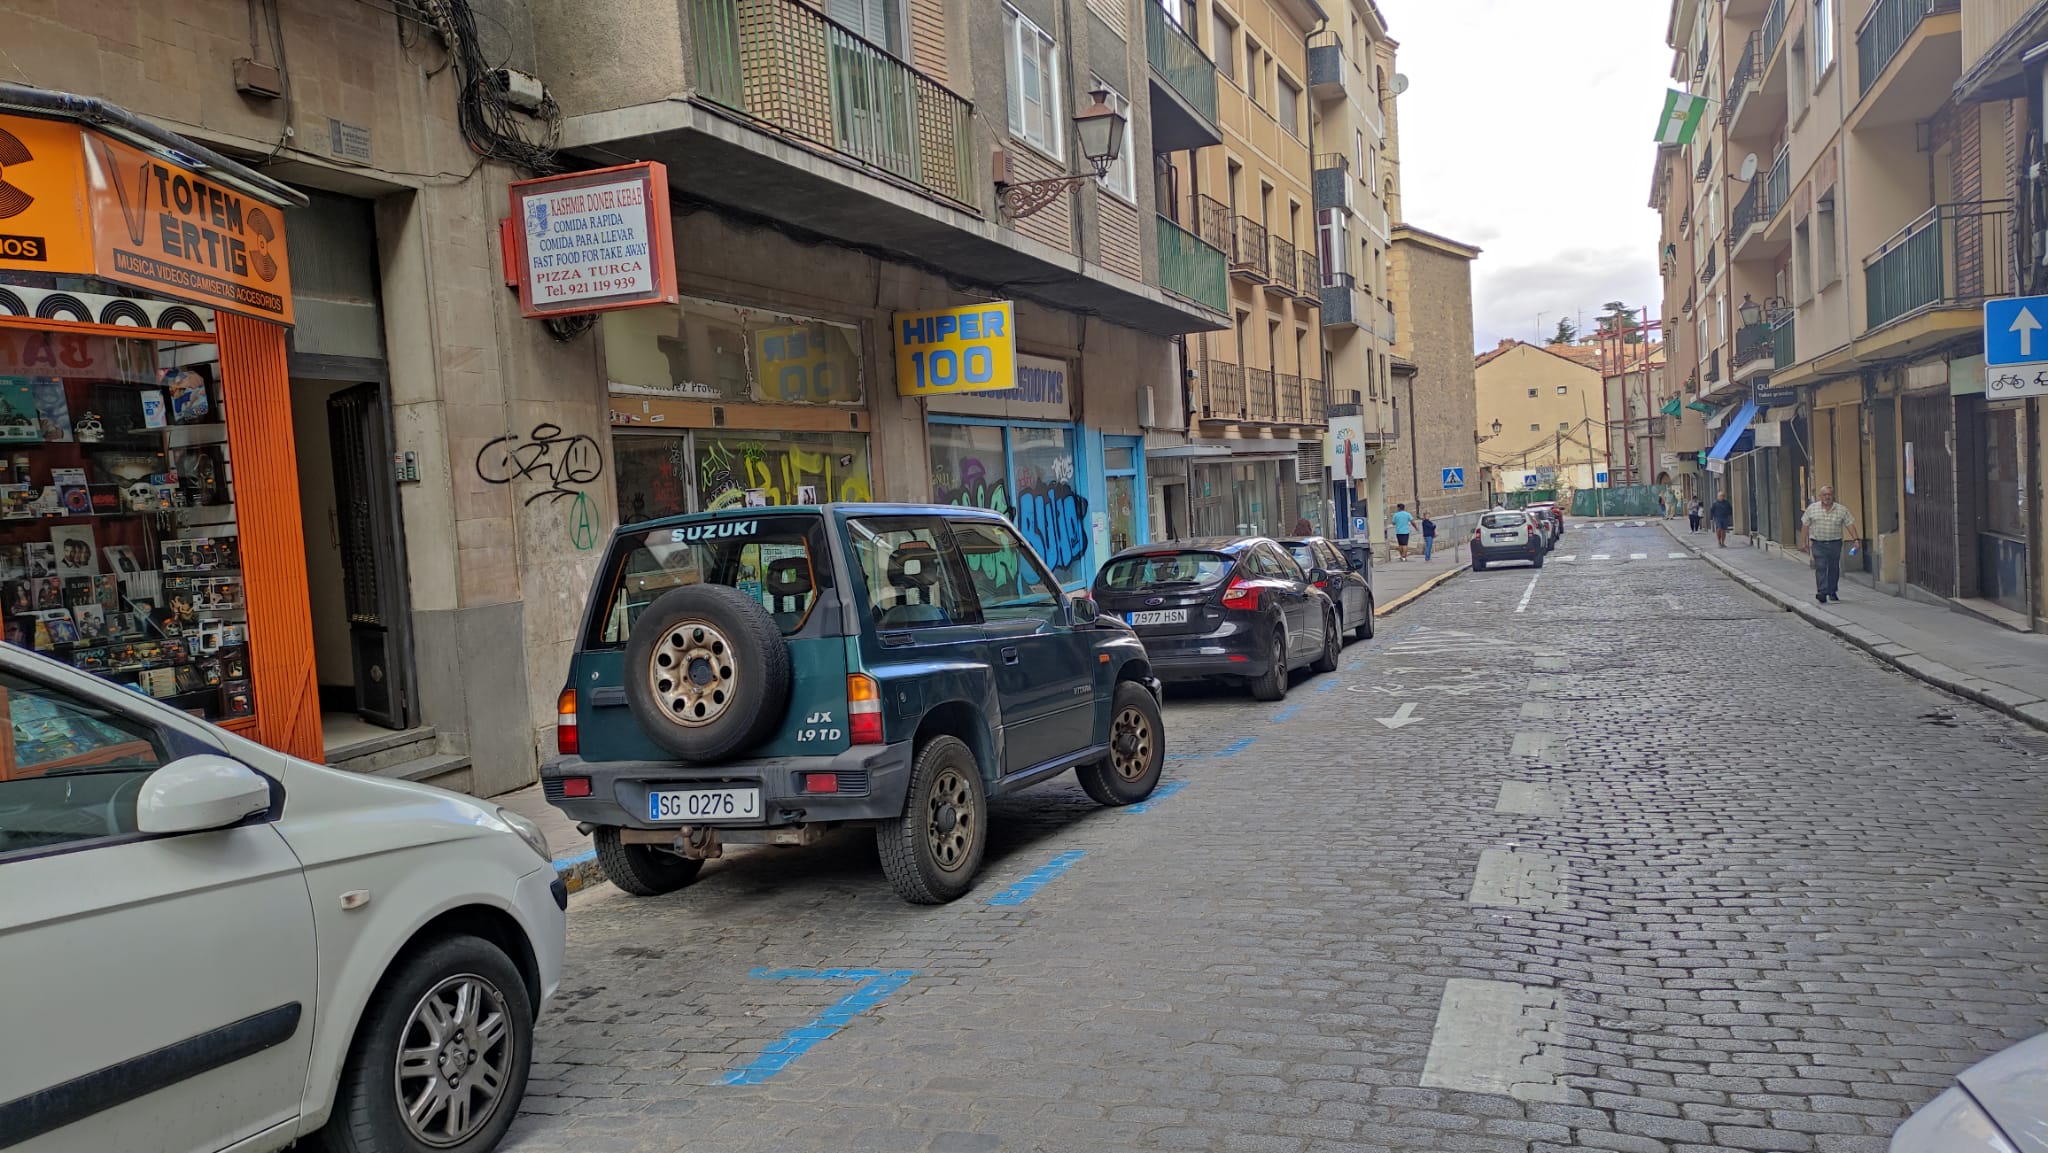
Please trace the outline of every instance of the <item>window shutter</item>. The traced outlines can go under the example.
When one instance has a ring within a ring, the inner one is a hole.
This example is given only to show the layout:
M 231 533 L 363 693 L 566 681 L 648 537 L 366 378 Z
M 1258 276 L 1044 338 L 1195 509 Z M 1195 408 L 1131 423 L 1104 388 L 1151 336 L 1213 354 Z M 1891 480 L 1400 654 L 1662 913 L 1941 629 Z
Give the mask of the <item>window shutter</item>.
M 1010 133 L 1014 136 L 1022 136 L 1024 131 L 1022 82 L 1020 76 L 1021 60 L 1018 48 L 1019 25 L 1014 13 L 1006 9 L 1004 15 L 1006 37 L 1005 72 Z

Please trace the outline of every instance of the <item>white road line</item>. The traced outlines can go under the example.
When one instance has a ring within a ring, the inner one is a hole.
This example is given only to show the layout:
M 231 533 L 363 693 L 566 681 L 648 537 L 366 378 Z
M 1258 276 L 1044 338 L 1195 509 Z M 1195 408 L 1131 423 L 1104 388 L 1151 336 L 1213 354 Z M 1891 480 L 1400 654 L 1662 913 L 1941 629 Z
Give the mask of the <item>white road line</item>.
M 1560 991 L 1506 982 L 1456 978 L 1447 981 L 1421 1079 L 1423 1087 L 1507 1095 L 1522 1101 L 1561 1103 L 1568 1097 L 1561 1079 L 1565 1065 L 1561 1050 L 1565 1039 L 1564 1005 Z
M 1538 656 L 1534 661 L 1534 667 L 1542 671 L 1557 672 L 1569 670 L 1569 659 L 1562 656 Z
M 1610 554 L 1593 554 L 1590 559 L 1594 561 L 1604 561 L 1612 559 Z
M 1524 613 L 1529 604 L 1535 588 L 1542 574 L 1539 570 L 1532 578 L 1524 592 L 1515 611 L 1518 614 Z
M 1511 781 L 1502 783 L 1496 805 L 1496 812 L 1514 815 L 1553 816 L 1561 814 L 1566 802 L 1559 787 L 1551 784 Z
M 1541 758 L 1549 751 L 1554 740 L 1553 734 L 1541 732 L 1519 732 L 1514 736 L 1511 752 L 1512 756 L 1528 758 Z
M 1562 563 L 1576 563 L 1578 559 L 1577 554 L 1570 554 L 1555 559 Z
M 1552 703 L 1541 701 L 1526 701 L 1521 705 L 1520 716 L 1526 719 L 1551 719 L 1554 715 L 1554 707 Z
M 1571 906 L 1567 893 L 1568 878 L 1564 858 L 1556 854 L 1526 849 L 1484 849 L 1468 897 L 1469 903 L 1493 907 L 1530 908 L 1553 912 L 1567 911 Z
M 1667 554 L 1667 559 L 1686 559 L 1690 554 L 1686 552 L 1671 552 Z
M 1643 560 L 1647 559 L 1647 554 L 1643 553 L 1632 553 L 1629 557 L 1630 560 Z

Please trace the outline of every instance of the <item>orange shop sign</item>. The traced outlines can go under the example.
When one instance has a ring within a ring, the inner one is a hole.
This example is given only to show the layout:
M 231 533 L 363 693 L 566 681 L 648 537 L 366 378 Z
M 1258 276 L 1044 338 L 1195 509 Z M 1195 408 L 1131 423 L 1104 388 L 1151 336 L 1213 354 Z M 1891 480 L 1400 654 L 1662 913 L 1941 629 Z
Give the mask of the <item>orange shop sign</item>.
M 92 276 L 133 285 L 171 297 L 288 324 L 293 316 L 283 218 L 279 208 L 158 154 L 70 122 L 0 115 L 0 269 Z

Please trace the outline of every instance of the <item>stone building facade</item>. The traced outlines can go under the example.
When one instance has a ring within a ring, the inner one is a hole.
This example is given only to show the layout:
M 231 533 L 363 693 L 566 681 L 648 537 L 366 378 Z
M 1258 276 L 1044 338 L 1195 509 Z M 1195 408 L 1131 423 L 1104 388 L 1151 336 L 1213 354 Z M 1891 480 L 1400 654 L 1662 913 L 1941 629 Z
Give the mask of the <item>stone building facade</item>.
M 1392 448 L 1387 475 L 1388 501 L 1424 511 L 1444 526 L 1446 535 L 1457 531 L 1484 502 L 1473 417 L 1477 406 L 1471 268 L 1481 249 L 1400 223 L 1394 229 L 1392 268 L 1397 331 L 1394 406 L 1401 422 L 1401 438 Z M 1442 483 L 1449 468 L 1465 478 L 1463 489 L 1446 489 Z

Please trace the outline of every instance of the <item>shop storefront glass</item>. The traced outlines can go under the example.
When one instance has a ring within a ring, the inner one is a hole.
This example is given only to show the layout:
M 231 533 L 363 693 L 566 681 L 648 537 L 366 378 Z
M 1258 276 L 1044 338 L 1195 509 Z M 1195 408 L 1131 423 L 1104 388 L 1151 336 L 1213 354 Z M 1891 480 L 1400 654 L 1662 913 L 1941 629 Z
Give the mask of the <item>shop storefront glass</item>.
M 687 299 L 674 308 L 631 309 L 604 314 L 601 325 L 607 372 L 614 392 L 652 392 L 685 398 L 773 404 L 860 405 L 864 399 L 860 331 L 855 327 L 718 302 Z
M 613 439 L 621 523 L 634 523 L 688 512 L 740 507 L 872 500 L 867 436 L 854 433 L 812 433 L 696 430 L 673 433 L 617 433 Z
M 1081 485 L 1077 430 L 1069 425 L 998 424 L 934 418 L 928 429 L 934 502 L 990 509 L 1007 515 L 1055 571 L 1063 586 L 1086 584 L 1093 572 L 1090 505 Z
M 233 392 L 222 388 L 216 343 L 203 333 L 186 340 L 148 340 L 8 327 L 0 321 L 0 604 L 7 641 L 132 687 L 210 721 L 254 715 L 249 628 L 237 517 L 237 494 L 225 414 Z

